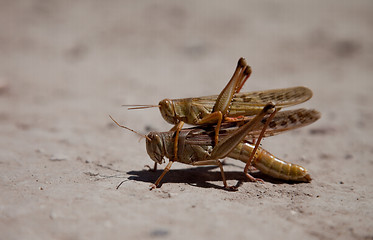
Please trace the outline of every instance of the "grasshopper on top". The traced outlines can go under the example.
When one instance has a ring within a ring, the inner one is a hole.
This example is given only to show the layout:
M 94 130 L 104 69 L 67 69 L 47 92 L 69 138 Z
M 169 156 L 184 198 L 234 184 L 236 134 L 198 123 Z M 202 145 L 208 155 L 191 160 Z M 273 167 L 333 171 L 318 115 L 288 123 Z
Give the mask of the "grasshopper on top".
M 268 90 L 244 93 L 239 93 L 245 82 L 252 72 L 251 68 L 246 62 L 245 58 L 239 58 L 234 74 L 231 79 L 219 95 L 190 98 L 176 99 L 165 99 L 160 101 L 158 105 L 122 105 L 130 107 L 129 109 L 140 109 L 154 107 L 159 107 L 161 113 L 164 119 L 168 122 L 175 125 L 172 130 L 180 131 L 184 123 L 195 125 L 216 124 L 215 135 L 215 143 L 218 143 L 219 130 L 222 122 L 228 122 L 241 121 L 243 117 L 253 116 L 259 113 L 268 102 L 272 102 L 276 104 L 277 109 L 294 105 L 299 104 L 306 101 L 312 97 L 312 91 L 305 87 L 296 87 L 281 89 Z

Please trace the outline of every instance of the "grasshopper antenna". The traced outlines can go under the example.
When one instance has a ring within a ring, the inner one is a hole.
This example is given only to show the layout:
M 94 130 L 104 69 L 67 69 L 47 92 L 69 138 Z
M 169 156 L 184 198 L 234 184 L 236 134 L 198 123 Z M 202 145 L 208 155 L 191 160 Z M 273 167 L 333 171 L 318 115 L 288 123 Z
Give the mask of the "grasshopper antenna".
M 160 107 L 160 105 L 123 105 L 121 106 L 128 107 L 128 110 L 141 109 L 152 108 L 156 107 Z
M 122 125 L 121 125 L 115 120 L 113 118 L 110 114 L 109 117 L 113 120 L 111 121 L 115 121 L 113 122 L 120 127 L 126 129 L 135 133 L 136 134 L 142 136 L 140 137 L 144 137 L 148 140 L 151 141 L 151 139 L 146 135 L 141 134 L 137 132 L 136 131 Z

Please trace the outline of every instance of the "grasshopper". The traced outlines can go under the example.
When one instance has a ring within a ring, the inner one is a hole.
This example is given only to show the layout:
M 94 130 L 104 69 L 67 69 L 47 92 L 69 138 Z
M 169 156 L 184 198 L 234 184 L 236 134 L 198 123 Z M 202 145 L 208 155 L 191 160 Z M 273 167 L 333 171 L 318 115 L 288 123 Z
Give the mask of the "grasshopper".
M 227 184 L 222 163 L 218 160 L 227 156 L 241 161 L 246 163 L 244 170 L 244 174 L 252 181 L 263 181 L 260 179 L 254 178 L 248 173 L 249 167 L 254 167 L 266 174 L 275 178 L 287 180 L 310 182 L 311 178 L 306 169 L 298 165 L 289 163 L 274 156 L 265 150 L 259 147 L 261 139 L 266 136 L 271 136 L 288 130 L 293 129 L 307 125 L 317 120 L 321 116 L 316 110 L 310 110 L 300 109 L 280 112 L 276 115 L 277 111 L 272 103 L 268 103 L 254 118 L 248 120 L 223 124 L 218 132 L 222 138 L 215 146 L 213 138 L 215 126 L 211 125 L 202 127 L 197 127 L 186 129 L 182 129 L 177 136 L 175 131 L 163 132 L 151 132 L 145 136 L 147 153 L 154 162 L 161 164 L 164 162 L 164 157 L 169 158 L 169 162 L 160 176 L 150 189 L 156 188 L 160 183 L 165 174 L 169 171 L 172 165 L 175 161 L 196 166 L 207 165 L 214 165 L 220 168 L 223 183 L 225 188 L 234 190 L 236 188 Z M 175 156 L 174 144 L 176 136 L 178 142 L 178 148 Z M 133 131 L 133 130 L 121 125 L 110 116 L 113 121 L 120 127 Z M 255 145 L 248 139 L 251 137 L 257 137 L 257 141 Z
M 218 144 L 220 127 L 223 122 L 231 122 L 240 121 L 247 117 L 253 116 L 259 113 L 268 102 L 275 102 L 277 110 L 280 110 L 281 108 L 299 104 L 306 101 L 312 97 L 312 91 L 304 87 L 298 87 L 260 91 L 244 93 L 239 93 L 244 84 L 253 71 L 244 58 L 240 58 L 232 77 L 228 83 L 219 95 L 207 96 L 194 98 L 174 99 L 165 99 L 160 101 L 158 105 L 122 105 L 130 107 L 129 109 L 141 109 L 154 107 L 158 107 L 164 119 L 175 126 L 170 130 L 175 131 L 176 135 L 174 145 L 174 153 L 176 155 L 179 133 L 185 123 L 193 125 L 197 125 L 216 124 L 215 133 L 215 144 Z

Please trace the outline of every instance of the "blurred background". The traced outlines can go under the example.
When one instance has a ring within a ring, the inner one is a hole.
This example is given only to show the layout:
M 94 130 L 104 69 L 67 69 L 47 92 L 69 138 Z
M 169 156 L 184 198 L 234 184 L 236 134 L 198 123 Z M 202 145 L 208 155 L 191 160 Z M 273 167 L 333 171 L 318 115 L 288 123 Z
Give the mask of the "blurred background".
M 54 101 L 75 102 L 74 106 L 90 112 L 93 107 L 115 108 L 122 104 L 155 104 L 164 97 L 175 98 L 217 94 L 230 78 L 239 57 L 245 57 L 253 69 L 253 75 L 244 87 L 244 91 L 304 85 L 314 90 L 317 103 L 337 103 L 347 108 L 359 100 L 348 97 L 362 88 L 369 94 L 370 80 L 370 70 L 372 66 L 372 5 L 370 1 L 335 1 L 321 2 L 287 1 L 283 4 L 273 1 L 235 1 L 228 3 L 220 1 L 213 4 L 207 1 L 191 1 L 187 3 L 168 1 L 113 1 L 109 3 L 100 1 L 1 1 L 1 81 L 11 89 L 24 89 L 23 96 L 31 103 L 40 101 L 52 114 L 56 109 L 48 98 L 53 95 Z M 111 103 L 109 98 L 115 98 L 117 105 Z
M 281 3 L 274 1 L 235 1 L 228 3 L 220 1 L 213 4 L 207 1 L 190 1 L 186 2 L 163 1 L 106 1 L 1 1 L 0 73 L 1 85 L 8 86 L 11 92 L 17 91 L 28 104 L 34 103 L 52 116 L 57 109 L 55 103 L 60 101 L 62 109 L 69 104 L 82 113 L 73 117 L 86 121 L 100 115 L 102 109 L 113 111 L 122 104 L 155 104 L 163 98 L 176 98 L 216 94 L 226 85 L 240 56 L 245 57 L 253 69 L 253 74 L 245 86 L 244 91 L 258 90 L 303 85 L 313 89 L 316 97 L 312 105 L 318 104 L 321 111 L 329 109 L 332 103 L 349 109 L 364 105 L 364 96 L 368 96 L 372 85 L 370 80 L 372 64 L 372 3 L 368 1 L 334 1 L 322 2 L 288 1 Z M 3 107 L 12 105 L 13 110 L 24 107 L 24 101 L 12 102 Z M 50 115 L 49 122 L 58 120 Z M 360 97 L 350 98 L 354 94 Z M 131 119 L 132 113 L 127 116 Z
M 56 175 L 60 185 L 72 187 L 72 196 L 65 196 L 66 192 L 56 187 L 50 198 L 69 202 L 78 195 L 88 201 L 87 211 L 95 210 L 97 202 L 91 202 L 84 196 L 96 193 L 97 188 L 104 187 L 97 201 L 111 201 L 106 191 L 121 180 L 106 181 L 97 186 L 97 181 L 84 195 L 86 176 L 81 173 L 104 165 L 125 173 L 132 169 L 141 169 L 144 164 L 149 164 L 149 159 L 144 149 L 144 142 L 137 143 L 138 137 L 113 126 L 108 114 L 112 115 L 120 122 L 145 134 L 151 129 L 164 132 L 172 127 L 161 118 L 158 109 L 127 111 L 121 104 L 157 104 L 161 99 L 191 97 L 218 94 L 231 77 L 239 57 L 245 57 L 253 72 L 242 92 L 298 86 L 305 86 L 313 90 L 314 97 L 301 107 L 317 108 L 322 114 L 322 118 L 308 129 L 264 141 L 266 146 L 281 157 L 314 159 L 305 163 L 322 182 L 341 182 L 340 177 L 349 175 L 352 184 L 369 177 L 372 170 L 372 125 L 373 23 L 373 2 L 369 0 L 296 1 L 292 0 L 280 1 L 173 1 L 166 0 L 148 1 L 100 1 L 76 0 L 58 1 L 31 0 L 8 1 L 2 0 L 0 4 L 0 152 L 2 183 L 8 198 L 2 197 L 4 217 L 0 227 L 7 232 L 7 237 L 15 237 L 8 229 L 25 229 L 18 235 L 33 233 L 36 238 L 43 236 L 77 237 L 86 235 L 64 235 L 63 227 L 52 228 L 55 235 L 42 234 L 33 227 L 47 221 L 41 213 L 57 208 L 45 198 L 29 197 L 39 193 L 40 182 L 56 183 Z M 73 209 L 79 213 L 73 222 L 84 230 L 79 204 Z M 342 224 L 327 223 L 320 221 L 313 230 L 328 224 L 342 230 Z M 108 224 L 120 228 L 129 226 L 119 224 L 123 219 L 119 218 Z M 63 160 L 57 168 L 50 160 L 52 155 Z M 297 234 L 307 232 L 305 224 L 295 227 Z M 153 236 L 176 236 L 157 230 Z M 359 236 L 366 236 L 368 227 L 363 226 Z M 146 189 L 148 183 L 141 182 L 137 189 Z M 285 221 L 282 226 L 284 231 L 293 223 Z M 309 235 L 335 238 L 332 230 L 328 235 Z M 87 226 L 92 226 L 98 222 L 88 220 Z M 41 203 L 45 208 L 39 209 L 34 203 Z M 100 237 L 108 232 L 97 230 Z M 346 214 L 356 215 L 356 209 Z M 132 223 L 133 230 L 141 227 Z M 25 207 L 16 211 L 16 205 Z M 126 236 L 144 236 L 128 233 Z M 36 215 L 40 221 L 32 221 Z M 263 235 L 272 237 L 271 232 Z M 126 196 L 114 196 L 118 199 Z

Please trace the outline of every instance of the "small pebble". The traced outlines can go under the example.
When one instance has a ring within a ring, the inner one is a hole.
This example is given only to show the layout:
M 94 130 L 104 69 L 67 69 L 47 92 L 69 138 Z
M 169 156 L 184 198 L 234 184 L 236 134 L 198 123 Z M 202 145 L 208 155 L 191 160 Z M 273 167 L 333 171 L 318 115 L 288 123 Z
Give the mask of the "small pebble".
M 51 161 L 62 161 L 67 160 L 67 156 L 63 154 L 54 154 L 48 159 Z

